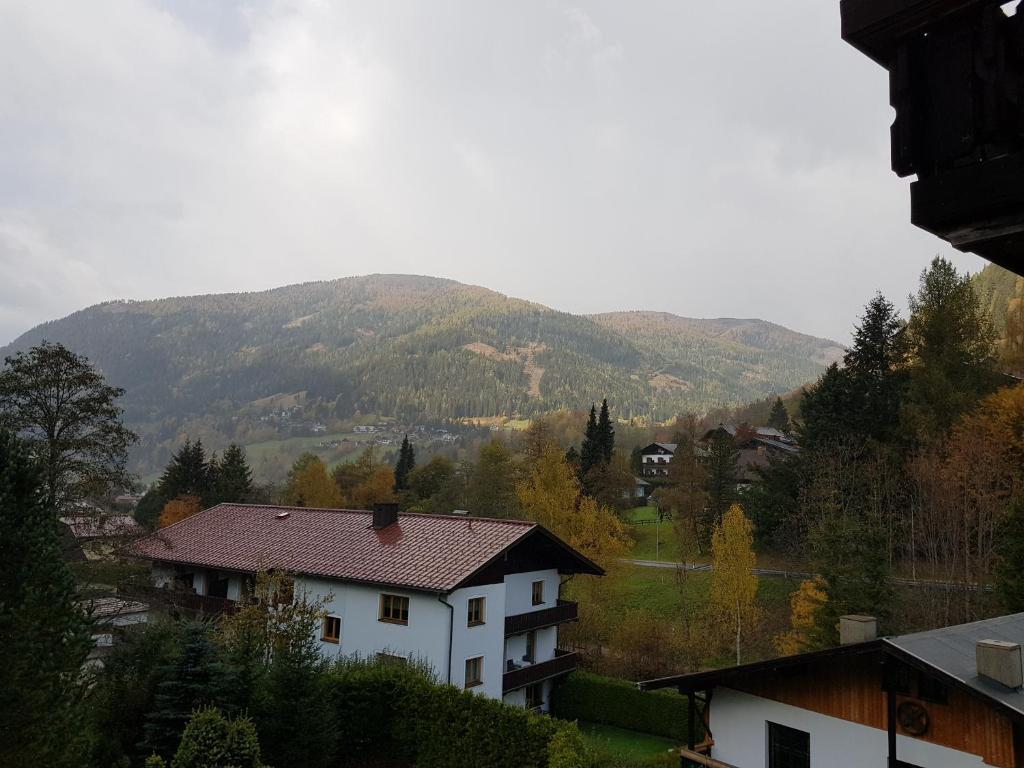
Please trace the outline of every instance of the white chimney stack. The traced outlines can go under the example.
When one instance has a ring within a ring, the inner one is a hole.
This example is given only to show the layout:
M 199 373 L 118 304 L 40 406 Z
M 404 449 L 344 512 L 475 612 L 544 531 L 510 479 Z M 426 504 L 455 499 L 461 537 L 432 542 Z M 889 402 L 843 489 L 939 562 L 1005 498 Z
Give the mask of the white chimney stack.
M 996 640 L 981 640 L 976 643 L 976 665 L 978 674 L 990 680 L 1001 684 L 1011 689 L 1018 689 L 1024 686 L 1024 663 L 1022 663 L 1022 655 L 1021 644 Z
M 840 617 L 839 623 L 840 645 L 847 645 L 871 641 L 877 639 L 877 619 L 871 616 L 861 615 L 846 615 Z

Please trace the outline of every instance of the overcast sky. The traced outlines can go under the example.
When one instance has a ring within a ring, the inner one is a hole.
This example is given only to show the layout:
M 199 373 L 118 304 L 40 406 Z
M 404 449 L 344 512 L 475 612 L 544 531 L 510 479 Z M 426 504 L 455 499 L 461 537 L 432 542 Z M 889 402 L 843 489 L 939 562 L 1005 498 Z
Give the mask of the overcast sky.
M 922 268 L 939 252 L 975 272 L 983 263 L 910 226 L 908 186 L 889 171 L 888 127 L 891 120 L 885 71 L 839 40 L 839 0 L 628 0 L 579 4 L 554 0 L 295 1 L 231 3 L 226 0 L 0 0 L 0 345 L 38 323 L 104 300 L 260 289 L 298 282 L 377 272 L 406 272 L 454 278 L 573 312 L 652 308 L 690 316 L 760 317 L 846 342 L 855 316 L 877 288 L 903 306 Z

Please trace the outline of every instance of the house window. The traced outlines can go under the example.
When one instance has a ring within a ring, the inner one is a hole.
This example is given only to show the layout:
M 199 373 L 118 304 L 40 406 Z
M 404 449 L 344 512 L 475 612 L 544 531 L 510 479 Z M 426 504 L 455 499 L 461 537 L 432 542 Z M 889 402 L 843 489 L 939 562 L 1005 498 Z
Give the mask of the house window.
M 468 688 L 474 687 L 482 684 L 482 667 L 483 657 L 475 657 L 466 660 L 465 675 L 465 687 Z
M 485 598 L 481 597 L 468 599 L 468 609 L 467 626 L 475 626 L 485 624 Z
M 534 664 L 536 656 L 536 630 L 532 630 L 526 633 L 526 651 L 523 660 Z
M 768 722 L 768 768 L 810 768 L 809 733 L 774 723 Z
M 526 709 L 540 709 L 543 705 L 543 683 L 536 683 L 527 686 L 525 690 Z
M 380 594 L 380 602 L 379 621 L 407 625 L 409 617 L 409 598 L 390 594 Z
M 323 621 L 322 634 L 321 639 L 326 642 L 339 643 L 341 634 L 341 621 L 340 617 L 334 616 L 326 616 Z
M 532 584 L 532 606 L 540 605 L 544 603 L 544 581 L 534 581 Z

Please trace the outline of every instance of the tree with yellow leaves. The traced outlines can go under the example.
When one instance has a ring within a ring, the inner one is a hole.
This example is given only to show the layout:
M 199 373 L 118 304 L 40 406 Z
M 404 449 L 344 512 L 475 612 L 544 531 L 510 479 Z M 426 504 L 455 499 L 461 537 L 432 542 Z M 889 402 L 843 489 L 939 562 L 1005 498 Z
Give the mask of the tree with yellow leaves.
M 182 496 L 168 502 L 164 507 L 159 518 L 158 527 L 163 528 L 172 525 L 193 515 L 201 510 L 201 499 L 197 496 Z
M 631 542 L 625 526 L 613 512 L 590 497 L 582 496 L 579 482 L 560 449 L 552 445 L 545 448 L 516 490 L 526 517 L 537 522 L 554 533 L 580 552 L 606 569 L 615 565 L 618 560 L 628 554 Z
M 820 645 L 817 637 L 818 617 L 821 608 L 827 603 L 828 597 L 824 580 L 820 576 L 802 582 L 791 598 L 791 629 L 775 638 L 775 648 L 781 655 L 792 655 L 815 649 Z
M 304 454 L 296 462 L 289 474 L 289 482 L 284 494 L 283 503 L 298 506 L 328 508 L 335 508 L 343 506 L 343 497 L 337 485 L 327 472 L 326 466 L 319 458 L 312 454 Z
M 736 664 L 741 664 L 741 641 L 743 627 L 756 623 L 761 618 L 761 611 L 756 602 L 758 578 L 753 571 L 756 565 L 756 558 L 753 547 L 753 527 L 739 504 L 734 504 L 725 513 L 720 524 L 715 525 L 712 536 L 713 573 L 711 582 L 710 609 L 718 620 L 735 631 Z

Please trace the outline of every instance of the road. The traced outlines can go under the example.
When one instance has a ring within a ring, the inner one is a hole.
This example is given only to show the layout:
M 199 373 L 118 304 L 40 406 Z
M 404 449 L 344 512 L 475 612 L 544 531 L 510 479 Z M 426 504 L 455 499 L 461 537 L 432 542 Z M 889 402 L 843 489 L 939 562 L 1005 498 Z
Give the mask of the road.
M 894 585 L 922 588 L 952 590 L 960 591 L 966 589 L 973 591 L 979 590 L 979 584 L 934 580 L 916 580 L 900 578 L 891 580 Z M 713 570 L 712 564 L 671 562 L 646 560 L 626 559 L 623 561 L 639 567 L 675 570 L 682 569 L 688 572 L 709 573 Z M 776 569 L 754 568 L 753 573 L 758 576 L 792 579 L 808 579 L 816 577 L 814 573 Z M 992 591 L 992 585 L 980 585 L 981 589 L 987 592 Z

